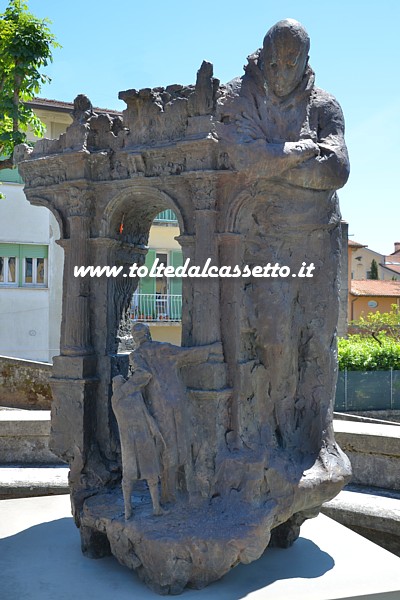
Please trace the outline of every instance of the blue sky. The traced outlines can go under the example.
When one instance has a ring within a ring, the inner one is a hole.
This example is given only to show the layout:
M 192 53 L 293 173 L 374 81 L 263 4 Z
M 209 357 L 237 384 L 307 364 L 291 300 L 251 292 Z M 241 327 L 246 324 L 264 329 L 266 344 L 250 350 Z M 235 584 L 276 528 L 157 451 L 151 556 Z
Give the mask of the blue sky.
M 349 150 L 352 170 L 348 185 L 339 192 L 343 218 L 349 222 L 349 231 L 353 239 L 385 254 L 393 252 L 393 243 L 400 240 L 400 195 L 399 191 L 400 153 L 400 3 L 396 0 L 338 0 L 331 2 L 308 0 L 269 0 L 248 2 L 205 0 L 201 2 L 120 0 L 116 2 L 71 0 L 60 2 L 52 0 L 29 0 L 29 9 L 38 17 L 48 17 L 52 22 L 51 28 L 63 48 L 54 52 L 54 62 L 47 70 L 53 82 L 43 89 L 41 96 L 71 102 L 78 93 L 85 93 L 96 106 L 123 109 L 125 104 L 117 99 L 119 90 L 182 83 L 194 83 L 197 70 L 204 58 L 214 63 L 214 75 L 225 82 L 241 74 L 248 55 L 260 46 L 268 28 L 281 18 L 292 17 L 302 22 L 311 37 L 310 63 L 316 73 L 316 84 L 335 95 L 343 108 L 346 120 L 346 138 Z M 0 13 L 8 5 L 7 0 L 0 0 Z

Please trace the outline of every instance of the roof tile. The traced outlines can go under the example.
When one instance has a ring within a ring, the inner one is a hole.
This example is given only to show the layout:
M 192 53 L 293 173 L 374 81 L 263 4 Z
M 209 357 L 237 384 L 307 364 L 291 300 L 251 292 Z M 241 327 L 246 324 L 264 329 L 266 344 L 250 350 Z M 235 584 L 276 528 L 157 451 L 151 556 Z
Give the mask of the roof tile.
M 400 282 L 396 281 L 367 280 L 366 280 L 351 280 L 351 294 L 357 296 L 371 296 L 400 297 Z

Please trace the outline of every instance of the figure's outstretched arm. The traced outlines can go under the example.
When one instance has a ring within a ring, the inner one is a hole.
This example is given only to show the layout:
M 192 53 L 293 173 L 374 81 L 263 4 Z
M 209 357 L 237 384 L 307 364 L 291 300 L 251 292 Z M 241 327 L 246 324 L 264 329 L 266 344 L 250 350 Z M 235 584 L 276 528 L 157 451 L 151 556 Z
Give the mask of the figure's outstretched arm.
M 214 362 L 223 362 L 223 351 L 221 342 L 216 342 L 211 344 L 187 348 L 181 347 L 180 346 L 178 356 L 179 358 L 180 366 L 204 362 L 210 359 Z
M 269 143 L 264 139 L 247 139 L 241 144 L 235 144 L 227 148 L 230 157 L 233 161 L 235 168 L 239 169 L 254 170 L 259 175 L 276 178 L 280 176 L 287 171 L 294 168 L 319 155 L 320 151 L 319 146 L 310 139 L 306 139 L 295 142 Z

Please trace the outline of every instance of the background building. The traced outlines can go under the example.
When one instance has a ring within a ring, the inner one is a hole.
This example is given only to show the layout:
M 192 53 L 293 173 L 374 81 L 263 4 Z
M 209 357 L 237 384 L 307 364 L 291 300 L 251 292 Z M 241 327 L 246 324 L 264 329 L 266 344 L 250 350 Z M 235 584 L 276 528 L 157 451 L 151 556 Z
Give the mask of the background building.
M 23 184 L 17 170 L 0 170 L 0 180 L 3 184 L 0 189 L 5 198 L 0 200 L 0 355 L 46 362 L 51 362 L 53 357 L 59 353 L 59 340 L 60 336 L 63 251 L 56 243 L 60 234 L 58 225 L 51 212 L 44 208 L 31 205 L 26 199 L 23 190 Z M 46 137 L 58 137 L 72 121 L 70 115 L 72 104 L 39 99 L 30 104 L 46 126 Z M 33 136 L 27 136 L 34 142 Z
M 182 282 L 181 278 L 163 277 L 156 278 L 150 277 L 142 278 L 133 299 L 132 306 L 132 319 L 148 323 L 153 339 L 159 341 L 167 341 L 177 345 L 181 345 Z M 145 263 L 149 271 L 157 258 L 160 264 L 176 267 L 182 265 L 182 251 L 176 238 L 180 233 L 177 219 L 172 210 L 166 210 L 159 214 L 154 221 L 151 229 L 148 243 L 149 247 Z
M 351 280 L 366 280 L 371 279 L 371 264 L 374 259 L 378 267 L 378 279 L 383 281 L 400 280 L 400 243 L 396 242 L 394 252 L 390 255 L 386 256 L 372 250 L 367 246 L 351 240 L 349 240 L 349 253 L 351 257 L 350 264 Z
M 23 190 L 23 183 L 16 169 L 0 170 L 1 191 L 5 197 L 0 203 L 0 355 L 52 363 L 52 358 L 59 354 L 62 292 L 63 250 L 57 243 L 60 233 L 57 221 L 48 209 L 31 205 L 26 199 Z M 149 323 L 154 340 L 170 342 L 181 345 L 181 323 L 182 289 L 181 280 L 169 278 L 156 279 L 147 278 L 141 281 L 132 303 L 132 318 Z M 148 254 L 145 262 L 150 268 L 156 258 L 170 265 L 178 266 L 183 259 L 179 244 L 174 238 L 179 235 L 178 221 L 172 211 L 164 211 L 155 220 L 150 233 Z M 45 137 L 53 139 L 60 136 L 72 121 L 70 114 L 74 104 L 44 99 L 36 99 L 30 104 L 46 127 Z M 99 109 L 114 115 L 119 112 Z M 33 136 L 27 136 L 33 142 Z
M 349 321 L 356 320 L 370 312 L 390 312 L 393 304 L 400 306 L 400 281 L 365 280 L 361 281 L 353 280 L 351 286 L 349 297 Z

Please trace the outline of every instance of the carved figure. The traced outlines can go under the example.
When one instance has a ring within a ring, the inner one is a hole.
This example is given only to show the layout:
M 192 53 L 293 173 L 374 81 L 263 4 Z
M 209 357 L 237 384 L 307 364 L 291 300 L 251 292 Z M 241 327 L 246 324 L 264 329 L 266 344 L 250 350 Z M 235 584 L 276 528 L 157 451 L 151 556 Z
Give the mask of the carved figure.
M 344 138 L 344 119 L 339 105 L 332 95 L 314 86 L 315 75 L 308 63 L 310 40 L 304 27 L 292 18 L 276 23 L 266 34 L 262 48 L 249 57 L 244 77 L 235 79 L 227 85 L 219 100 L 220 120 L 222 124 L 217 127 L 221 141 L 235 142 L 235 147 L 228 145 L 229 154 L 238 167 L 256 169 L 258 173 L 303 188 L 315 190 L 335 190 L 344 185 L 349 175 L 349 163 Z
M 145 395 L 149 408 L 157 423 L 166 445 L 166 449 L 163 458 L 164 473 L 161 479 L 163 501 L 170 501 L 174 499 L 178 490 L 191 492 L 191 480 L 192 476 L 191 461 L 191 432 L 187 409 L 187 390 L 181 376 L 180 369 L 184 366 L 204 362 L 213 354 L 220 356 L 222 351 L 220 343 L 205 346 L 185 348 L 168 343 L 153 341 L 148 326 L 142 323 L 135 323 L 132 327 L 132 335 L 138 347 L 130 354 L 130 362 L 134 371 L 139 368 L 149 371 L 152 376 L 146 388 Z
M 158 516 L 164 512 L 160 506 L 158 484 L 161 472 L 162 454 L 165 444 L 155 420 L 149 413 L 143 399 L 142 391 L 151 379 L 151 373 L 143 369 L 135 369 L 127 381 L 121 374 L 113 378 L 113 386 L 112 407 L 117 420 L 120 435 L 123 473 L 122 486 L 125 510 L 125 519 L 128 520 L 132 514 L 132 506 L 131 497 L 134 483 L 138 480 L 146 480 L 149 488 L 153 505 L 153 514 Z
M 243 261 L 250 265 L 276 264 L 289 265 L 293 271 L 287 279 L 255 279 L 244 289 L 241 316 L 243 335 L 249 335 L 253 349 L 248 358 L 257 360 L 264 368 L 258 369 L 256 387 L 265 391 L 260 406 L 261 420 L 266 419 L 273 432 L 268 441 L 282 448 L 300 447 L 305 455 L 320 444 L 321 427 L 314 415 L 324 415 L 334 395 L 335 334 L 338 315 L 338 259 L 340 244 L 340 213 L 335 190 L 346 183 L 349 172 L 349 163 L 344 138 L 344 119 L 339 105 L 333 96 L 314 86 L 314 74 L 308 63 L 309 38 L 302 24 L 290 19 L 276 23 L 266 34 L 262 49 L 251 55 L 243 77 L 230 83 L 220 100 L 221 122 L 217 131 L 237 169 L 245 168 L 267 178 L 253 188 L 254 201 L 249 200 L 237 223 L 237 230 L 243 234 Z M 313 278 L 305 279 L 298 275 L 299 266 L 315 262 Z M 312 414 L 303 408 L 311 403 L 315 407 Z M 270 415 L 269 407 L 273 407 L 274 425 Z

